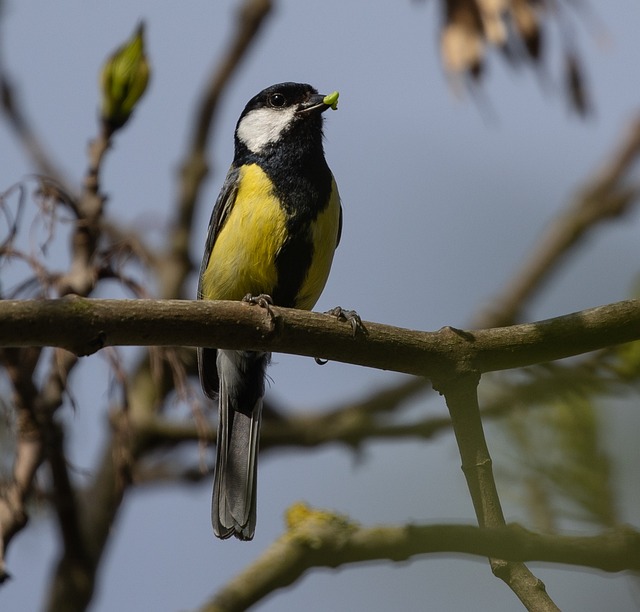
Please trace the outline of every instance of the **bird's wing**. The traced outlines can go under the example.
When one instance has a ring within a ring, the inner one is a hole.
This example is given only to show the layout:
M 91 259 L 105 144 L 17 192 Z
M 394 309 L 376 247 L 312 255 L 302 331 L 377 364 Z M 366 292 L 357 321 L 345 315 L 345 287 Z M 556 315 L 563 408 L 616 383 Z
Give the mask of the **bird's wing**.
M 332 192 L 330 197 L 337 197 L 339 206 L 339 216 L 338 229 L 336 242 L 335 249 L 339 245 L 342 233 L 343 223 L 343 211 L 341 201 L 336 182 L 334 177 L 332 175 L 332 186 L 331 188 Z
M 341 237 L 342 233 L 343 221 L 343 212 L 342 205 L 340 205 L 339 214 L 339 224 L 338 228 L 336 244 L 336 248 L 337 248 L 340 242 Z
M 203 299 L 202 289 L 202 285 L 204 274 L 208 266 L 210 257 L 216 240 L 235 203 L 237 195 L 239 183 L 239 168 L 232 166 L 227 175 L 213 210 L 209 224 L 204 254 L 201 265 L 199 278 L 198 291 L 198 299 Z
M 217 237 L 235 203 L 238 190 L 239 168 L 231 166 L 212 212 L 200 272 L 197 295 L 198 299 L 203 299 L 202 287 L 203 277 L 208 266 L 210 257 Z M 200 380 L 203 390 L 208 397 L 215 398 L 218 392 L 219 382 L 216 363 L 217 357 L 217 352 L 215 348 L 199 347 L 197 352 Z

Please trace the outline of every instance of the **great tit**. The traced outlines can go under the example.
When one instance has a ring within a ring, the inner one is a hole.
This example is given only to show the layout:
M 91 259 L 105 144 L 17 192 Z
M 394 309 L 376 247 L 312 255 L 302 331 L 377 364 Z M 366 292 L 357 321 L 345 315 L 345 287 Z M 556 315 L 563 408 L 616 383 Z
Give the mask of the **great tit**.
M 336 107 L 338 94 L 321 95 L 311 85 L 288 82 L 267 87 L 249 101 L 240 116 L 235 131 L 235 155 L 212 213 L 199 278 L 198 299 L 241 300 L 257 296 L 275 305 L 309 310 L 314 306 L 326 283 L 342 228 L 342 210 L 336 183 L 325 159 L 323 147 L 323 111 Z M 225 539 L 233 535 L 242 540 L 253 539 L 256 521 L 256 481 L 259 438 L 266 370 L 271 353 L 200 348 L 198 354 L 200 381 L 205 394 L 219 402 L 219 419 L 212 505 L 212 523 L 215 536 Z

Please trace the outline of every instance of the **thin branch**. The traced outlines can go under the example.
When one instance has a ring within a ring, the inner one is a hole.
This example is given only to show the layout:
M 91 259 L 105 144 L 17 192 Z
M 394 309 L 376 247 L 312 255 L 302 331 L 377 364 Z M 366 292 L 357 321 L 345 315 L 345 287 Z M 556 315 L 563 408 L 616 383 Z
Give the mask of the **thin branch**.
M 461 367 L 476 366 L 484 371 L 513 367 L 564 357 L 615 343 L 637 339 L 640 334 L 640 301 L 627 301 L 544 322 L 493 330 L 461 332 L 446 328 L 437 333 L 415 332 L 367 323 L 368 334 L 353 339 L 350 327 L 324 315 L 273 308 L 274 320 L 258 309 L 236 302 L 211 302 L 86 300 L 78 299 L 0 302 L 0 342 L 23 345 L 40 336 L 40 343 L 82 346 L 94 350 L 107 343 L 116 344 L 119 338 L 127 344 L 152 344 L 154 325 L 158 344 L 196 344 L 210 337 L 211 344 L 240 348 L 242 342 L 271 342 L 281 350 L 313 355 L 316 350 L 335 359 L 350 360 L 366 365 L 395 368 L 388 356 L 410 353 L 411 372 L 426 375 L 436 375 Z M 144 389 L 134 396 L 144 396 Z M 211 333 L 215 327 L 218 337 Z M 422 364 L 417 372 L 415 364 Z
M 430 417 L 408 423 L 389 423 L 379 417 L 386 414 L 425 389 L 429 382 L 422 378 L 413 378 L 394 388 L 388 389 L 382 394 L 378 393 L 355 404 L 311 412 L 295 412 L 270 419 L 268 413 L 263 420 L 260 446 L 261 454 L 273 449 L 280 449 L 288 447 L 303 448 L 312 448 L 331 443 L 341 443 L 352 449 L 357 449 L 364 443 L 374 439 L 390 439 L 409 438 L 428 439 L 450 428 L 451 423 L 449 417 Z M 138 425 L 138 432 L 152 448 L 171 447 L 188 442 L 204 442 L 216 444 L 216 428 L 211 424 L 204 430 L 195 424 L 155 418 Z
M 245 0 L 240 6 L 237 13 L 236 28 L 224 57 L 217 62 L 207 82 L 196 110 L 188 151 L 181 165 L 179 191 L 174 221 L 172 222 L 168 242 L 170 246 L 164 265 L 158 269 L 161 282 L 161 295 L 166 298 L 183 297 L 183 284 L 187 275 L 191 270 L 190 249 L 194 211 L 203 182 L 209 171 L 209 165 L 207 159 L 207 147 L 211 137 L 212 126 L 220 98 L 222 94 L 255 40 L 272 9 L 272 0 Z
M 16 449 L 11 480 L 3 489 L 0 496 L 0 584 L 9 577 L 6 567 L 5 559 L 7 548 L 13 536 L 27 524 L 26 500 L 31 490 L 35 474 L 42 461 L 43 451 L 43 435 L 33 409 L 33 400 L 37 393 L 31 377 L 40 351 L 36 349 L 32 350 L 20 350 L 6 349 L 0 351 L 3 362 L 14 390 L 13 397 L 14 409 L 16 413 Z
M 52 504 L 56 513 L 63 544 L 65 564 L 73 568 L 73 575 L 77 575 L 78 568 L 82 573 L 82 568 L 90 561 L 86 552 L 83 535 L 80 530 L 80 524 L 76 494 L 69 475 L 67 462 L 64 452 L 64 433 L 62 427 L 52 419 L 46 426 L 47 438 L 45 446 L 46 458 L 51 470 L 52 480 Z
M 0 499 L 11 511 L 0 523 L 3 547 L 0 563 L 4 563 L 6 545 L 16 529 L 24 526 L 24 500 L 38 467 L 45 456 L 49 459 L 54 477 L 54 504 L 63 536 L 65 562 L 71 575 L 76 577 L 75 568 L 84 565 L 83 545 L 73 499 L 73 488 L 68 478 L 62 444 L 62 435 L 53 421 L 53 414 L 62 403 L 69 375 L 77 362 L 76 356 L 55 351 L 51 355 L 46 383 L 38 391 L 32 378 L 34 369 L 22 373 L 22 379 L 29 375 L 32 389 L 29 397 L 21 397 L 25 384 L 23 379 L 21 389 L 14 379 L 14 395 L 17 406 L 26 405 L 31 413 L 30 417 L 39 430 L 39 436 L 25 446 L 18 445 L 14 468 L 13 493 Z M 2 71 L 0 74 L 1 104 L 6 118 L 41 174 L 41 192 L 46 197 L 53 196 L 56 203 L 60 202 L 75 213 L 76 219 L 71 241 L 72 260 L 70 271 L 56 280 L 59 294 L 73 293 L 88 296 L 93 289 L 97 275 L 93 261 L 100 234 L 100 221 L 103 210 L 104 197 L 99 193 L 99 175 L 103 157 L 109 145 L 109 138 L 102 130 L 89 149 L 89 165 L 82 193 L 78 196 L 60 170 L 55 165 L 16 102 L 16 91 Z M 14 476 L 19 473 L 28 476 L 29 482 L 18 482 Z M 0 578 L 6 571 L 0 568 Z M 22 446 L 29 451 L 23 453 Z
M 84 569 L 82 595 L 88 602 L 93 594 L 95 579 L 106 543 L 129 483 L 129 475 L 137 460 L 147 447 L 144 436 L 137 435 L 135 425 L 152 418 L 173 386 L 172 375 L 164 371 L 155 379 L 147 354 L 132 369 L 127 386 L 127 400 L 129 408 L 123 419 L 117 419 L 115 432 L 108 441 L 96 475 L 81 503 L 81 520 L 91 561 Z M 192 269 L 189 251 L 191 240 L 194 208 L 202 181 L 207 174 L 206 147 L 217 99 L 254 39 L 271 7 L 270 0 L 243 0 L 240 5 L 236 31 L 227 54 L 210 80 L 196 119 L 191 149 L 182 168 L 182 178 L 175 215 L 166 241 L 167 251 L 155 261 L 155 270 L 159 277 L 160 294 L 166 298 L 182 297 L 184 284 Z M 73 600 L 80 607 L 85 601 L 70 589 L 70 577 L 62 558 L 52 582 L 52 588 L 48 603 L 49 609 L 56 611 Z
M 245 57 L 250 46 L 254 43 L 261 28 L 266 18 L 271 12 L 272 4 L 271 0 L 245 0 L 240 6 L 236 15 L 236 29 L 225 56 L 218 62 L 208 81 L 207 87 L 203 93 L 191 137 L 191 148 L 193 152 L 199 151 L 203 154 L 206 149 L 209 138 L 211 125 L 219 97 Z
M 38 172 L 58 183 L 66 193 L 71 194 L 75 192 L 61 170 L 56 166 L 51 155 L 46 151 L 45 147 L 21 110 L 21 105 L 17 101 L 16 89 L 0 66 L 0 106 L 8 123 L 15 133 L 18 140 L 27 153 Z
M 167 298 L 180 297 L 184 280 L 192 268 L 188 253 L 188 249 L 194 205 L 203 179 L 207 171 L 204 153 L 210 125 L 206 125 L 206 129 L 196 135 L 196 140 L 205 137 L 200 142 L 196 142 L 195 152 L 201 156 L 196 155 L 195 162 L 190 168 L 182 167 L 185 176 L 192 172 L 196 179 L 192 185 L 187 185 L 188 181 L 184 181 L 181 197 L 186 196 L 180 204 L 174 229 L 168 242 L 169 246 L 167 257 L 168 261 L 162 261 L 158 267 L 161 278 L 161 295 Z M 127 462 L 116 456 L 116 450 L 124 446 L 120 439 L 123 435 L 121 430 L 116 436 L 118 444 L 110 445 L 105 455 L 104 470 L 95 484 L 96 488 L 91 491 L 99 495 L 86 504 L 90 514 L 87 524 L 88 532 L 93 538 L 92 527 L 97 524 L 99 536 L 95 539 L 96 545 L 92 558 L 99 560 L 110 527 L 116 516 L 127 482 L 122 483 L 122 466 Z M 166 394 L 165 389 L 169 385 L 164 385 L 163 392 L 156 390 L 148 396 L 146 392 L 153 382 L 146 358 L 131 378 L 135 381 L 133 386 L 134 405 L 140 407 L 140 414 L 152 415 L 158 404 Z M 457 346 L 464 346 L 468 343 L 475 342 L 475 337 L 467 333 L 462 343 L 454 336 L 465 335 L 455 330 L 445 330 L 438 339 L 452 344 L 451 349 L 443 359 L 451 359 L 443 364 L 443 368 L 448 373 L 460 367 L 464 372 L 471 367 L 476 367 L 475 363 L 470 365 L 469 361 L 475 358 L 468 348 L 458 350 Z M 88 248 L 83 255 L 80 249 L 75 250 L 82 255 L 78 269 L 83 273 L 73 277 L 67 287 L 92 287 L 94 281 L 90 276 L 96 272 L 90 267 L 93 248 Z M 200 109 L 206 113 L 199 118 L 204 118 L 203 124 L 210 123 L 213 117 L 213 108 L 221 90 L 230 73 L 224 74 L 224 67 L 219 73 L 225 77 L 216 93 L 215 87 L 207 93 L 214 93 Z M 99 320 L 91 338 L 99 341 L 89 347 L 88 352 L 95 350 L 104 344 L 102 331 Z M 95 566 L 87 570 L 81 579 L 89 579 L 87 594 L 91 594 Z M 271 342 L 273 338 L 273 331 L 269 325 L 263 330 L 259 341 Z M 248 0 L 244 7 L 267 7 L 267 13 L 270 3 L 263 0 L 254 1 Z M 96 508 L 96 501 L 100 495 L 108 496 L 107 503 Z M 352 411 L 350 415 L 366 421 L 366 414 L 362 411 Z M 78 342 L 73 341 L 71 348 L 75 350 L 85 344 L 85 339 L 81 337 Z M 53 599 L 51 604 L 55 607 L 55 600 L 65 601 L 63 591 Z M 340 341 L 347 346 L 350 339 L 340 336 Z M 244 52 L 245 47 L 236 55 L 236 63 Z M 258 28 L 248 36 L 248 41 L 252 40 Z M 207 105 L 209 101 L 214 101 L 213 107 L 208 110 Z M 173 326 L 174 321 L 169 317 L 169 327 Z M 89 289 L 81 289 L 80 293 L 88 293 Z M 323 339 L 318 339 L 318 345 L 322 345 Z M 99 196 L 97 185 L 94 195 Z M 320 326 L 317 333 L 324 334 Z M 502 348 L 491 349 L 500 352 Z M 215 86 L 215 78 L 210 83 Z M 112 337 L 110 332 L 108 336 L 110 342 Z M 243 318 L 245 312 L 240 311 Z M 71 354 L 70 359 L 76 360 Z M 234 55 L 233 48 L 230 57 Z
M 88 151 L 88 166 L 86 172 L 82 191 L 75 207 L 76 217 L 75 224 L 71 237 L 71 263 L 69 272 L 61 277 L 58 284 L 59 295 L 73 294 L 87 296 L 93 291 L 98 277 L 98 272 L 95 260 L 96 253 L 101 234 L 101 222 L 103 215 L 106 198 L 100 191 L 100 174 L 104 157 L 111 145 L 111 132 L 102 124 L 97 135 L 90 143 Z
M 479 525 L 483 527 L 493 527 L 505 525 L 505 521 L 492 472 L 492 464 L 483 431 L 477 397 L 477 387 L 480 377 L 471 373 L 469 375 L 456 377 L 447 381 L 434 381 L 434 386 L 445 398 L 451 416 L 452 424 L 462 462 L 462 470 L 465 476 L 474 506 Z
M 522 316 L 523 310 L 533 295 L 542 290 L 545 284 L 587 234 L 602 226 L 604 221 L 630 211 L 631 206 L 638 203 L 637 190 L 629 190 L 623 186 L 623 181 L 640 155 L 640 115 L 623 132 L 623 137 L 603 164 L 600 170 L 583 185 L 561 213 L 536 242 L 537 246 L 506 285 L 504 289 L 490 300 L 491 308 L 479 311 L 472 320 L 471 327 L 476 328 L 497 327 L 512 324 Z
M 452 424 L 462 462 L 462 467 L 480 527 L 500 528 L 506 525 L 492 470 L 492 463 L 483 430 L 477 395 L 477 388 L 480 378 L 478 373 L 471 373 L 442 381 L 434 380 L 434 387 L 444 395 L 451 416 Z M 491 555 L 489 559 L 493 573 L 508 585 L 528 610 L 545 611 L 559 611 L 557 607 L 546 592 L 544 584 L 521 562 L 508 561 Z
M 536 534 L 517 525 L 488 528 L 461 525 L 389 526 L 361 527 L 342 516 L 297 504 L 288 510 L 288 530 L 259 557 L 229 582 L 202 608 L 201 612 L 232 612 L 244 610 L 270 593 L 293 583 L 309 570 L 318 567 L 334 568 L 367 561 L 387 561 L 402 562 L 419 555 L 441 553 L 460 553 L 508 559 L 513 562 L 544 561 L 597 568 L 607 571 L 619 571 L 640 568 L 640 533 L 629 528 L 620 528 L 592 537 L 549 536 Z
M 492 300 L 492 308 L 477 316 L 473 326 L 490 327 L 512 324 L 521 318 L 523 308 L 559 268 L 570 252 L 587 237 L 590 232 L 604 221 L 620 217 L 629 212 L 632 206 L 638 202 L 639 188 L 626 186 L 623 181 L 640 156 L 640 116 L 638 116 L 624 132 L 624 138 L 599 170 L 594 173 L 595 177 L 582 187 L 567 206 L 546 229 L 535 243 L 535 249 L 516 272 L 501 293 Z
M 449 416 L 428 416 L 410 421 L 392 422 L 388 417 L 399 411 L 403 403 L 430 389 L 431 381 L 417 377 L 411 377 L 355 403 L 310 411 L 304 405 L 290 412 L 276 411 L 267 403 L 265 407 L 261 432 L 261 454 L 285 448 L 315 448 L 329 444 L 342 444 L 349 449 L 356 450 L 371 440 L 415 439 L 428 440 L 451 431 L 451 420 Z M 611 373 L 611 354 L 615 349 L 596 352 L 588 359 L 568 365 L 555 364 L 529 369 L 525 380 L 515 382 L 507 379 L 494 382 L 482 403 L 481 416 L 483 422 L 502 418 L 511 413 L 516 404 L 519 410 L 536 410 L 554 400 L 565 400 L 565 395 L 582 398 L 607 394 L 618 394 L 629 387 Z M 188 422 L 171 420 L 157 416 L 135 426 L 137 435 L 146 440 L 147 446 L 156 450 L 171 449 L 182 444 L 196 443 L 214 445 L 216 441 L 216 427 L 208 421 L 204 426 Z M 200 466 L 177 465 L 175 457 L 169 456 L 163 460 L 167 465 L 153 463 L 153 473 L 158 475 L 158 481 L 166 481 L 172 473 L 174 480 L 195 481 L 208 476 Z M 146 481 L 154 482 L 150 469 L 145 469 Z M 550 534 L 553 529 L 542 529 Z
M 78 581 L 87 562 L 84 539 L 80 527 L 73 487 L 68 475 L 62 444 L 62 430 L 53 422 L 53 414 L 62 403 L 69 375 L 77 363 L 75 355 L 53 350 L 48 366 L 48 372 L 43 386 L 38 390 L 32 376 L 35 366 L 22 374 L 32 388 L 30 397 L 21 396 L 26 383 L 22 380 L 22 388 L 13 381 L 16 406 L 27 405 L 39 434 L 29 453 L 22 452 L 19 443 L 15 460 L 13 488 L 21 494 L 0 498 L 0 504 L 8 504 L 13 514 L 0 523 L 3 547 L 1 561 L 3 565 L 6 545 L 16 529 L 24 526 L 24 498 L 43 459 L 48 459 L 52 472 L 54 485 L 52 498 L 62 535 L 63 553 L 61 563 L 70 578 L 70 588 L 82 588 Z M 75 214 L 75 224 L 71 237 L 71 266 L 69 271 L 57 279 L 56 287 L 60 295 L 71 293 L 87 296 L 93 290 L 97 276 L 94 258 L 100 236 L 100 226 L 105 198 L 100 193 L 99 176 L 105 153 L 109 147 L 109 135 L 102 128 L 90 147 L 88 168 L 82 192 L 78 195 L 55 165 L 16 102 L 15 90 L 0 68 L 0 82 L 2 111 L 40 173 L 41 195 L 67 207 Z M 20 484 L 14 476 L 18 473 L 28 475 L 29 481 Z M 6 572 L 2 566 L 0 577 Z
M 17 435 L 16 449 L 11 480 L 0 493 L 0 583 L 9 577 L 6 567 L 5 559 L 8 546 L 13 536 L 27 524 L 26 501 L 31 490 L 34 477 L 43 457 L 44 436 L 34 406 L 37 395 L 37 390 L 33 382 L 33 373 L 38 361 L 41 349 L 3 349 L 0 354 L 13 389 L 12 402 L 16 413 Z

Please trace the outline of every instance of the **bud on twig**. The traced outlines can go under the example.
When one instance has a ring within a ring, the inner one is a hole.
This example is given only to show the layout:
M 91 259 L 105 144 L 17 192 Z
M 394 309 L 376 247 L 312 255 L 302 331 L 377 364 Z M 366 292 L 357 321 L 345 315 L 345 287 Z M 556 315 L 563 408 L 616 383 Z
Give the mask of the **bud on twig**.
M 124 125 L 131 115 L 138 101 L 145 92 L 150 74 L 150 69 L 144 50 L 144 22 L 141 22 L 130 40 L 117 49 L 109 58 L 103 66 L 101 74 L 101 90 L 102 96 L 101 119 L 111 134 Z

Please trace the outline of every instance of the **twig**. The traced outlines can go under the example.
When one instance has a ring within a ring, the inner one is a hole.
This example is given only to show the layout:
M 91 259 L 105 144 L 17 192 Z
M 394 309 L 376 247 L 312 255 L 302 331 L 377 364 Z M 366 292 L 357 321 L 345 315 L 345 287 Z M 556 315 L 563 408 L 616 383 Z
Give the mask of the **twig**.
M 471 370 L 454 374 L 441 380 L 434 380 L 434 388 L 444 395 L 451 416 L 452 424 L 462 462 L 462 467 L 480 527 L 500 528 L 506 525 L 492 470 L 492 463 L 484 435 L 477 396 L 477 388 L 480 378 L 479 373 Z M 528 610 L 534 610 L 538 612 L 559 610 L 547 593 L 544 585 L 523 563 L 510 561 L 490 556 L 490 562 L 493 573 L 508 585 Z
M 389 439 L 408 438 L 429 439 L 442 432 L 450 430 L 450 420 L 447 416 L 427 418 L 402 424 L 387 423 L 380 415 L 396 409 L 404 402 L 423 391 L 428 382 L 422 378 L 412 378 L 381 394 L 376 394 L 356 404 L 304 413 L 300 412 L 269 418 L 268 414 L 264 417 L 261 433 L 261 453 L 288 447 L 309 448 L 337 442 L 356 450 L 365 442 L 375 439 Z M 194 424 L 155 418 L 139 425 L 139 432 L 154 448 L 175 446 L 187 442 L 203 441 L 214 444 L 216 439 L 216 428 L 208 424 L 206 429 Z
M 324 511 L 313 510 L 297 503 L 288 512 L 288 530 L 259 557 L 229 582 L 202 608 L 200 612 L 232 612 L 245 610 L 268 594 L 293 583 L 309 570 L 318 567 L 334 568 L 367 561 L 405 561 L 419 555 L 439 553 L 461 553 L 509 559 L 513 562 L 545 561 L 600 568 L 608 572 L 640 567 L 640 533 L 629 528 L 620 528 L 592 537 L 545 536 L 534 533 L 516 525 L 488 528 L 461 525 L 393 526 L 383 525 L 363 528 L 339 515 Z
M 65 562 L 69 572 L 77 576 L 83 572 L 83 568 L 90 561 L 85 548 L 85 541 L 80 529 L 80 520 L 75 490 L 70 480 L 66 458 L 64 452 L 64 440 L 63 429 L 51 418 L 45 428 L 47 439 L 45 446 L 46 458 L 51 470 L 52 480 L 52 504 L 56 512 L 58 525 L 62 538 Z
M 16 101 L 17 95 L 14 86 L 4 72 L 0 64 L 0 105 L 9 124 L 14 131 L 19 141 L 31 159 L 38 172 L 62 186 L 63 191 L 69 194 L 76 193 L 60 169 L 55 166 L 51 156 L 47 153 L 43 144 L 21 110 L 21 105 Z
M 209 171 L 209 165 L 207 159 L 207 146 L 211 136 L 211 129 L 220 98 L 230 80 L 253 43 L 272 8 L 272 0 L 244 0 L 237 13 L 236 29 L 224 57 L 215 66 L 207 81 L 196 111 L 188 151 L 181 165 L 179 190 L 175 212 L 175 217 L 171 225 L 168 243 L 170 247 L 163 265 L 158 270 L 161 283 L 161 295 L 166 298 L 183 298 L 183 284 L 192 267 L 190 256 L 190 241 L 194 211 L 203 182 Z
M 53 414 L 62 403 L 69 375 L 77 362 L 77 357 L 68 353 L 62 356 L 61 351 L 52 351 L 46 382 L 38 389 L 33 379 L 35 365 L 42 355 L 39 351 L 25 350 L 17 353 L 15 361 L 19 363 L 37 352 L 32 368 L 24 368 L 11 378 L 14 389 L 14 403 L 19 416 L 18 422 L 27 424 L 25 432 L 18 431 L 18 446 L 14 466 L 14 478 L 7 492 L 0 496 L 0 533 L 3 543 L 0 572 L 0 581 L 6 574 L 4 567 L 4 554 L 11 536 L 26 523 L 24 503 L 40 463 L 47 456 L 54 475 L 54 504 L 63 536 L 64 554 L 63 560 L 70 575 L 75 575 L 76 568 L 86 565 L 77 513 L 73 503 L 73 489 L 67 474 L 60 432 L 53 421 Z M 77 216 L 72 238 L 72 261 L 70 271 L 56 279 L 59 294 L 89 295 L 95 285 L 96 273 L 93 261 L 100 233 L 99 227 L 104 199 L 99 192 L 99 173 L 103 156 L 109 145 L 108 135 L 102 130 L 91 147 L 88 171 L 83 190 L 80 196 L 55 165 L 16 102 L 15 90 L 0 67 L 1 108 L 10 125 L 40 173 L 41 194 L 46 197 L 53 195 L 56 201 L 68 207 Z
M 640 155 L 640 115 L 631 124 L 625 132 L 625 137 L 593 179 L 580 190 L 564 211 L 559 214 L 536 242 L 535 249 L 515 273 L 502 292 L 492 300 L 492 307 L 476 317 L 473 326 L 488 327 L 510 325 L 521 317 L 523 308 L 543 287 L 571 251 L 595 228 L 604 221 L 622 216 L 638 201 L 638 188 L 623 185 L 624 178 Z
M 71 264 L 68 273 L 61 277 L 58 284 L 58 291 L 60 295 L 72 294 L 86 296 L 92 292 L 98 277 L 98 270 L 94 260 L 101 232 L 101 221 L 106 198 L 100 191 L 100 173 L 104 156 L 110 147 L 111 141 L 111 132 L 101 124 L 98 134 L 90 144 L 88 153 L 89 159 L 88 167 L 86 172 L 82 192 L 75 208 L 76 216 L 75 226 L 71 238 Z
M 12 472 L 12 478 L 0 496 L 0 584 L 10 576 L 6 568 L 5 559 L 7 548 L 13 536 L 27 524 L 26 500 L 31 490 L 35 474 L 42 461 L 43 449 L 43 439 L 41 429 L 35 417 L 33 402 L 37 392 L 33 384 L 32 375 L 40 353 L 39 349 L 25 350 L 3 349 L 0 354 L 13 387 L 13 403 L 16 414 L 17 432 L 16 450 Z
M 147 354 L 133 369 L 128 384 L 128 424 L 119 428 L 109 441 L 95 479 L 81 505 L 83 529 L 86 536 L 91 562 L 85 569 L 83 576 L 86 597 L 90 598 L 93 592 L 95 578 L 106 542 L 129 482 L 126 474 L 143 452 L 148 449 L 146 439 L 135 434 L 135 424 L 152 418 L 173 386 L 171 374 L 165 371 L 158 381 L 153 378 Z M 256 35 L 271 6 L 270 0 L 243 0 L 238 18 L 238 26 L 228 54 L 210 81 L 196 120 L 190 153 L 183 166 L 176 212 L 166 242 L 169 246 L 165 255 L 154 259 L 155 269 L 159 279 L 160 295 L 167 298 L 182 297 L 184 283 L 192 268 L 189 252 L 194 208 L 202 181 L 207 173 L 205 152 L 212 119 L 218 97 Z M 70 588 L 69 582 L 72 577 L 66 573 L 62 558 L 53 581 L 48 604 L 50 610 L 58 610 L 62 604 L 67 605 L 76 595 Z M 81 272 L 86 271 L 88 258 L 84 256 L 77 267 Z

